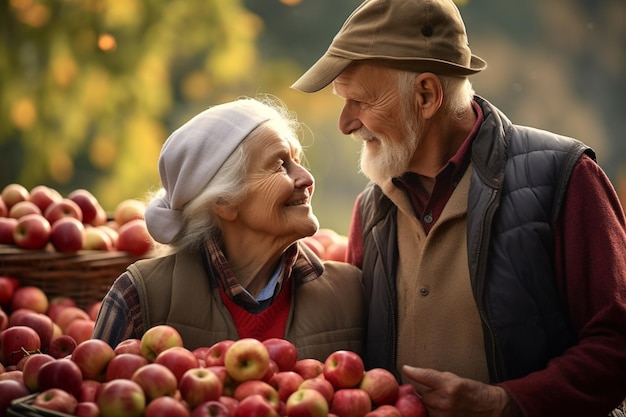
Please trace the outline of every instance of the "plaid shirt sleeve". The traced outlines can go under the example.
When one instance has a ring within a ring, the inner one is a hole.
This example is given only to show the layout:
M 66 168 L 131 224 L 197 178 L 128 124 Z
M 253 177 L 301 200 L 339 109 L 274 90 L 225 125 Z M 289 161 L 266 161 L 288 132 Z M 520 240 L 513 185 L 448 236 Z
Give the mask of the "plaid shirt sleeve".
M 140 339 L 144 332 L 144 325 L 138 293 L 127 272 L 123 272 L 115 281 L 104 298 L 97 318 L 93 334 L 93 338 L 101 339 L 105 341 L 114 348 L 118 344 L 122 341 L 131 338 L 136 338 Z

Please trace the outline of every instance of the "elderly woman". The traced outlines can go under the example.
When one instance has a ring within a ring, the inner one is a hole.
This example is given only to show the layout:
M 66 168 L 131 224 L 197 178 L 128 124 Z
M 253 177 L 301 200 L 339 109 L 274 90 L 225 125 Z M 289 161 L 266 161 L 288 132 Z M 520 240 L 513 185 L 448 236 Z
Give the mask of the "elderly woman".
M 159 161 L 159 171 L 163 187 L 149 203 L 145 215 L 148 228 L 154 239 L 170 248 L 167 254 L 133 263 L 115 282 L 103 301 L 93 337 L 103 339 L 113 346 L 128 338 L 140 338 L 147 329 L 157 324 L 169 324 L 179 331 L 187 349 L 208 346 L 220 340 L 252 337 L 262 340 L 274 337 L 284 338 L 296 344 L 300 356 L 324 360 L 333 350 L 346 349 L 361 352 L 364 323 L 364 311 L 360 270 L 345 263 L 323 262 L 299 240 L 316 232 L 319 226 L 311 206 L 315 178 L 301 164 L 302 149 L 296 134 L 297 124 L 283 106 L 271 101 L 246 98 L 210 108 L 197 115 L 173 133 L 163 145 Z

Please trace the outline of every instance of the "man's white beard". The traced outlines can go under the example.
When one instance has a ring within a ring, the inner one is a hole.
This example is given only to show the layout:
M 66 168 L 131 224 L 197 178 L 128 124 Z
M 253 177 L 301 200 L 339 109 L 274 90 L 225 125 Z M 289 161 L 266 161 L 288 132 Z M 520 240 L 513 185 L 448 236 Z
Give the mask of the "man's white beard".
M 363 140 L 360 157 L 360 164 L 361 172 L 368 178 L 376 184 L 380 185 L 394 177 L 399 177 L 407 170 L 421 139 L 422 129 L 415 116 L 408 118 L 404 141 L 398 143 L 384 136 L 377 136 L 378 142 L 373 146 L 367 143 L 367 139 L 375 136 L 364 127 L 361 127 L 358 131 L 353 134 L 354 138 Z

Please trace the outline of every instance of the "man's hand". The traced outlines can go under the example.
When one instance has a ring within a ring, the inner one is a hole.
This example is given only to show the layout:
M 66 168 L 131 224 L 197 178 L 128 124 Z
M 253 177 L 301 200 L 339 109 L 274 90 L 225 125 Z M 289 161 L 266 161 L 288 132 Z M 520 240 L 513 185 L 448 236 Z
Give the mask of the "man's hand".
M 417 368 L 405 365 L 402 370 L 406 376 L 416 382 L 417 391 L 422 396 L 422 400 L 429 412 L 429 417 L 513 417 L 522 416 L 519 409 L 503 388 L 460 377 L 448 372 L 441 372 L 431 369 Z

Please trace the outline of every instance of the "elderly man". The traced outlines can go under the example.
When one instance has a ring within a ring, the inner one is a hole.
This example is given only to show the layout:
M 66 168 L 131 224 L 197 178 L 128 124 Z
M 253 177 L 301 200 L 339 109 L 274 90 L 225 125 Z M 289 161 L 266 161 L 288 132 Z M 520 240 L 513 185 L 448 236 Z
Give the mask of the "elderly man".
M 452 0 L 366 0 L 350 15 L 324 55 L 291 87 L 311 94 L 332 83 L 335 93 L 345 101 L 339 120 L 340 132 L 362 141 L 361 170 L 372 181 L 356 200 L 351 226 L 348 261 L 362 269 L 369 310 L 365 359 L 368 367 L 384 367 L 395 372 L 400 380 L 416 385 L 431 416 L 607 416 L 626 397 L 626 220 L 615 190 L 595 159 L 594 151 L 580 141 L 533 128 L 516 125 L 486 99 L 475 95 L 468 77 L 486 68 L 486 62 L 471 53 L 462 17 Z

